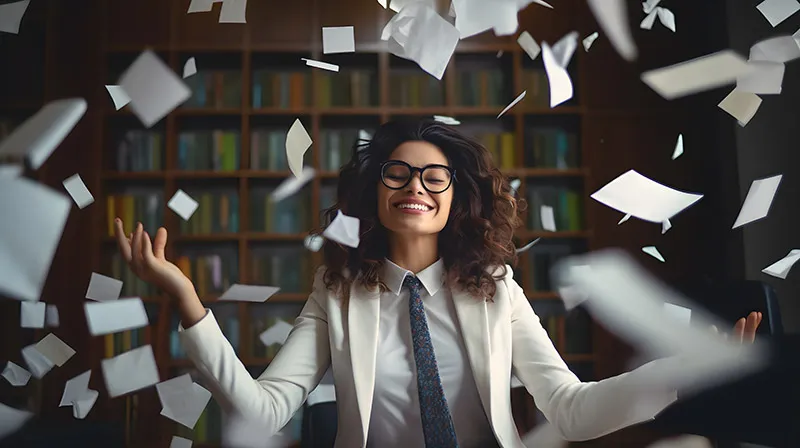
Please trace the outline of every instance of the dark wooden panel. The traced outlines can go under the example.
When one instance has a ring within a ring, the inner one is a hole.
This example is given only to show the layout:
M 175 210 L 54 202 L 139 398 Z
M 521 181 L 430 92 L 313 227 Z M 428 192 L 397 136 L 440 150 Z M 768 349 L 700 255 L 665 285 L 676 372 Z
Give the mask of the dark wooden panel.
M 107 29 L 108 43 L 109 48 L 132 48 L 150 46 L 167 46 L 169 42 L 169 34 L 171 19 L 172 2 L 160 0 L 138 0 L 134 2 L 126 0 L 106 0 L 107 16 L 105 25 Z
M 180 0 L 180 6 L 177 12 L 175 31 L 176 37 L 175 45 L 180 49 L 192 49 L 196 48 L 205 49 L 240 49 L 244 43 L 245 30 L 248 25 L 235 23 L 219 23 L 219 19 L 222 3 L 215 3 L 211 12 L 205 12 L 186 14 L 191 0 Z M 250 1 L 248 5 L 247 17 L 250 22 L 251 29 L 255 25 L 252 21 L 258 22 L 258 17 L 252 9 L 252 4 L 263 3 Z
M 580 15 L 589 14 L 583 1 L 569 0 L 560 0 L 547 3 L 553 4 L 554 9 L 549 8 L 533 3 L 518 14 L 519 25 L 519 32 L 528 31 L 537 43 L 544 41 L 552 45 L 566 34 L 577 29 Z
M 361 0 L 342 0 L 338 1 L 318 1 L 318 14 L 320 27 L 327 26 L 354 26 L 356 46 L 365 45 L 375 45 L 381 42 L 380 37 L 382 29 L 391 17 L 391 11 L 387 12 L 376 2 L 365 2 Z M 322 37 L 321 29 L 312 31 L 313 38 L 321 47 Z
M 255 47 L 274 46 L 282 44 L 290 44 L 294 46 L 310 45 L 314 18 L 314 0 L 294 0 L 286 2 L 282 2 L 279 6 L 271 1 L 250 1 L 248 5 L 248 24 L 251 44 Z
M 0 35 L 0 61 L 3 61 L 3 67 L 0 71 L 0 106 L 21 106 L 34 109 L 26 112 L 34 112 L 38 106 L 42 103 L 44 95 L 44 81 L 46 1 L 32 1 L 29 6 L 23 18 L 18 35 L 4 34 Z

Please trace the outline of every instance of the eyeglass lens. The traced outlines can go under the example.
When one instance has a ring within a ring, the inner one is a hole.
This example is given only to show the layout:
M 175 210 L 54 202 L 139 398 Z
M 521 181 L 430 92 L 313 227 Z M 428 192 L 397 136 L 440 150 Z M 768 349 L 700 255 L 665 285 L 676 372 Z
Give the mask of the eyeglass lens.
M 446 169 L 441 167 L 430 166 L 425 168 L 421 175 L 422 182 L 425 189 L 433 193 L 443 192 L 449 187 L 451 180 L 450 172 Z M 384 166 L 383 176 L 383 180 L 387 187 L 394 189 L 399 189 L 405 187 L 410 181 L 412 173 L 408 166 L 401 164 L 388 164 Z

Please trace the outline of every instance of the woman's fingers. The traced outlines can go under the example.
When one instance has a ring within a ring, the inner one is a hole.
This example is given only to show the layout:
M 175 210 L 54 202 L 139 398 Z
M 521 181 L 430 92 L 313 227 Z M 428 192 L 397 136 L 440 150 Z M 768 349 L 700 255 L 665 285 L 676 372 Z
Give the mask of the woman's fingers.
M 131 245 L 132 255 L 132 259 L 131 261 L 132 267 L 135 273 L 140 274 L 142 271 L 143 266 L 142 249 L 142 224 L 138 223 L 134 232 Z
M 158 261 L 154 255 L 153 249 L 149 235 L 147 232 L 143 232 L 142 240 L 143 240 L 142 254 L 144 263 L 149 269 L 152 269 Z
M 734 337 L 734 342 L 741 342 L 743 341 L 746 322 L 745 318 L 741 318 L 736 322 L 733 335 Z
M 118 244 L 119 248 L 124 260 L 128 263 L 132 262 L 131 261 L 132 255 L 131 248 L 131 244 L 130 239 L 126 238 L 121 219 L 116 218 L 114 224 L 115 234 Z
M 746 320 L 745 330 L 744 335 L 744 341 L 752 343 L 755 339 L 756 332 L 758 325 L 758 316 L 756 312 L 751 312 L 748 316 Z
M 153 253 L 156 258 L 161 260 L 165 259 L 165 248 L 167 241 L 167 231 L 164 227 L 160 227 L 157 231 L 153 243 Z

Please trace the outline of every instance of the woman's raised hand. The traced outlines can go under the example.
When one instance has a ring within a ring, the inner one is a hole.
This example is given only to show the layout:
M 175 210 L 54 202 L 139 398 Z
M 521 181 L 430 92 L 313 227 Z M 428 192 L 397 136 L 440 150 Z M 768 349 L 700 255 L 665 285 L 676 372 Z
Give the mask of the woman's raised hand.
M 126 262 L 135 275 L 144 281 L 153 284 L 171 296 L 177 298 L 194 295 L 194 287 L 191 282 L 176 265 L 166 260 L 164 251 L 167 241 L 167 232 L 165 228 L 159 228 L 152 243 L 148 233 L 144 232 L 142 224 L 138 223 L 133 233 L 129 237 L 125 236 L 121 219 L 115 218 L 115 232 L 120 251 Z

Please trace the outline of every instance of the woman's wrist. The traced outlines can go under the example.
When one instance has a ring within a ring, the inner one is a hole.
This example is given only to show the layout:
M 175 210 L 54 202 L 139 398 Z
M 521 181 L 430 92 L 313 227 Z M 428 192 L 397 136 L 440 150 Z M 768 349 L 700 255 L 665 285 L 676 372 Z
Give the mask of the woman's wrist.
M 182 325 L 184 329 L 186 329 L 194 325 L 205 317 L 206 311 L 204 306 L 193 288 L 190 288 L 182 291 L 175 297 L 177 301 Z

